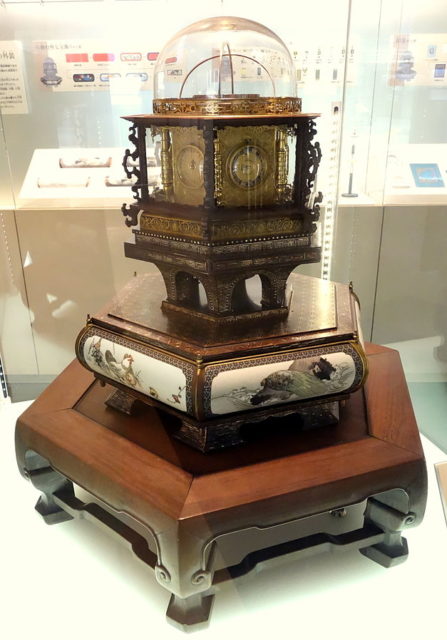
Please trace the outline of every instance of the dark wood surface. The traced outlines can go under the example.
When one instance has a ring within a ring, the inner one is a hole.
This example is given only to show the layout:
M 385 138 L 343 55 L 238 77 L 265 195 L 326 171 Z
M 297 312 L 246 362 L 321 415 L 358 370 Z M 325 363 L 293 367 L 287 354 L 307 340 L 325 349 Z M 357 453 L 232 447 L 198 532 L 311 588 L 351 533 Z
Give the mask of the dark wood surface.
M 17 429 L 17 449 L 19 465 L 23 466 L 25 451 L 32 448 L 48 459 L 57 470 L 112 505 L 144 521 L 158 511 L 171 518 L 186 520 L 212 514 L 248 521 L 268 503 L 271 514 L 293 509 L 294 518 L 361 500 L 369 493 L 382 491 L 398 486 L 408 491 L 416 502 L 423 501 L 424 483 L 420 476 L 424 462 L 419 436 L 397 352 L 369 345 L 370 375 L 366 385 L 367 406 L 365 410 L 363 391 L 357 392 L 344 408 L 340 424 L 334 428 L 319 429 L 312 432 L 294 432 L 292 419 L 276 425 L 251 426 L 254 432 L 252 444 L 206 456 L 172 439 L 169 430 L 176 427 L 167 415 L 145 405 L 133 419 L 103 406 L 106 393 L 77 362 L 73 362 L 19 419 Z
M 291 274 L 288 281 L 288 295 L 293 291 L 289 304 L 290 312 L 286 317 L 271 318 L 268 325 L 263 318 L 237 322 L 222 326 L 196 318 L 192 319 L 190 313 L 164 313 L 161 304 L 167 293 L 160 274 L 145 274 L 131 280 L 117 297 L 92 316 L 93 323 L 117 333 L 122 333 L 170 351 L 178 352 L 194 361 L 199 357 L 202 361 L 222 359 L 223 355 L 239 357 L 244 355 L 316 346 L 352 340 L 357 329 L 352 308 L 352 298 L 347 285 L 336 283 L 326 283 L 318 279 L 298 274 Z M 327 286 L 333 286 L 335 291 L 336 317 L 328 322 L 327 304 L 331 303 L 330 296 L 326 301 L 325 290 Z M 312 297 L 299 296 L 300 290 L 312 283 L 318 288 L 311 290 Z M 313 317 L 312 323 L 303 328 L 303 317 Z M 126 312 L 126 307 L 134 307 L 133 316 Z M 248 288 L 250 294 L 253 283 L 249 283 Z M 315 312 L 316 305 L 320 311 Z
M 408 552 L 399 532 L 408 518 L 416 525 L 422 519 L 426 502 L 426 466 L 397 351 L 369 345 L 370 374 L 365 390 L 355 393 L 344 407 L 339 426 L 300 433 L 291 420 L 254 427 L 252 443 L 206 456 L 177 441 L 170 434 L 175 425 L 167 415 L 146 405 L 132 418 L 103 405 L 108 392 L 75 360 L 16 422 L 16 451 L 19 468 L 42 493 L 35 508 L 49 523 L 71 518 L 70 507 L 77 506 L 70 480 L 97 497 L 105 507 L 105 521 L 113 514 L 114 529 L 146 532 L 137 547 L 154 557 L 155 577 L 187 614 L 186 623 L 192 623 L 198 604 L 203 603 L 216 574 L 213 556 L 208 549 L 229 534 L 234 546 L 243 531 L 270 530 L 279 549 L 288 539 L 283 524 L 301 525 L 300 519 L 366 501 L 365 525 L 379 534 L 383 544 L 372 545 L 361 551 L 385 566 L 405 558 Z M 176 620 L 183 620 L 175 607 L 167 615 Z M 200 606 L 201 620 L 208 618 L 208 608 Z M 255 535 L 250 543 L 259 550 L 259 541 Z M 88 505 L 83 505 L 86 513 L 97 513 Z
M 247 444 L 217 451 L 209 455 L 204 455 L 199 451 L 173 438 L 172 434 L 179 426 L 180 420 L 164 411 L 140 403 L 132 416 L 125 416 L 107 407 L 104 403 L 114 389 L 109 384 L 102 388 L 97 380 L 82 397 L 76 405 L 75 410 L 129 440 L 145 450 L 151 451 L 161 458 L 183 469 L 195 477 L 226 471 L 240 467 L 247 467 L 274 459 L 279 459 L 317 449 L 358 440 L 367 436 L 367 432 L 364 400 L 362 391 L 355 392 L 348 403 L 341 408 L 342 419 L 339 424 L 320 428 L 312 431 L 300 430 L 297 419 L 294 415 L 281 418 L 270 418 L 261 422 L 247 424 L 244 428 L 244 435 L 247 439 Z
M 180 114 L 143 114 L 124 116 L 121 117 L 140 126 L 148 127 L 152 125 L 159 126 L 193 126 L 202 127 L 204 122 L 213 120 L 214 126 L 236 126 L 259 125 L 270 124 L 274 125 L 287 124 L 292 124 L 300 120 L 307 120 L 319 117 L 320 113 L 297 113 L 288 115 L 258 114 L 245 114 L 237 115 L 233 114 L 213 115 Z

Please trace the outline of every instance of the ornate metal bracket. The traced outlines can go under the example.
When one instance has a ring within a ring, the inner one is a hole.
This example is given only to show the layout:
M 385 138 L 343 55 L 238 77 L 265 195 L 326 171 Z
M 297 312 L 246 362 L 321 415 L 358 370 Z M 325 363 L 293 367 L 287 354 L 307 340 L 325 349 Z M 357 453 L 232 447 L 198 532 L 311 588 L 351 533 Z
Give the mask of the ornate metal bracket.
M 312 218 L 314 222 L 318 221 L 320 217 L 320 203 L 321 203 L 323 199 L 323 195 L 321 191 L 319 191 L 315 197 L 313 201 L 312 212 Z
M 316 130 L 315 122 L 310 119 L 294 130 L 297 137 L 296 146 L 296 172 L 295 181 L 296 189 L 294 198 L 295 202 L 299 207 L 304 209 L 313 223 L 319 219 L 320 209 L 319 203 L 324 199 L 320 191 L 312 197 L 316 176 L 322 155 L 319 142 L 312 143 Z
M 141 195 L 140 191 L 141 187 L 141 172 L 138 163 L 140 159 L 140 150 L 139 141 L 137 135 L 137 127 L 134 123 L 129 130 L 129 141 L 135 146 L 135 150 L 132 152 L 128 149 L 126 149 L 122 163 L 127 178 L 131 179 L 132 177 L 136 177 L 136 182 L 131 188 L 137 201 L 141 201 Z M 135 165 L 129 167 L 128 163 L 130 157 Z
M 126 175 L 130 179 L 135 176 L 136 180 L 131 188 L 137 202 L 148 199 L 149 195 L 148 190 L 147 170 L 146 147 L 146 131 L 145 127 L 134 124 L 129 128 L 129 140 L 135 147 L 134 152 L 126 148 L 122 164 Z M 132 160 L 132 165 L 129 167 L 129 159 Z
M 308 126 L 305 162 L 305 171 L 304 200 L 307 209 L 308 207 L 309 198 L 312 192 L 318 169 L 322 155 L 321 148 L 319 143 L 312 144 L 312 140 L 316 133 L 315 121 L 309 119 Z M 313 202 L 321 202 L 320 192 Z M 314 212 L 313 207 L 312 210 Z
M 132 204 L 128 205 L 124 202 L 121 209 L 123 215 L 126 218 L 125 223 L 127 227 L 136 226 L 138 223 L 138 215 L 141 210 L 139 204 Z

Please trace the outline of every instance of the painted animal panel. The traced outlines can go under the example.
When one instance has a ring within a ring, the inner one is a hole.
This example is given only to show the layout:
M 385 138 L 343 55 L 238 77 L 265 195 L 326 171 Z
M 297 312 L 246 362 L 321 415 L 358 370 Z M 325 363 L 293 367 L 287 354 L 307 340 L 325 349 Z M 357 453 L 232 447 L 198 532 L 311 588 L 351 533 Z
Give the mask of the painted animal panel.
M 309 399 L 348 391 L 353 384 L 356 372 L 354 360 L 351 355 L 343 352 L 335 352 L 324 356 L 310 357 L 225 371 L 218 374 L 213 380 L 212 387 L 211 409 L 213 414 L 221 414 L 247 410 L 275 404 Z
M 83 349 L 83 355 L 88 366 L 94 371 L 157 400 L 170 404 L 182 411 L 186 411 L 186 377 L 181 369 L 168 363 L 102 337 L 94 335 L 86 339 Z

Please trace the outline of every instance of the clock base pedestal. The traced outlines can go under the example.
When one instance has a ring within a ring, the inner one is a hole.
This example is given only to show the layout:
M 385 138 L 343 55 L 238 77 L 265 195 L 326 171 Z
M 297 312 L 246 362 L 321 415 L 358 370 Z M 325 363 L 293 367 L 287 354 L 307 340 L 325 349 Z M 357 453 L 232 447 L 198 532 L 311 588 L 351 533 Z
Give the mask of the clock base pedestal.
M 398 354 L 390 349 L 368 346 L 370 375 L 364 389 L 354 392 L 342 408 L 339 424 L 306 432 L 293 430 L 292 424 L 281 433 L 267 429 L 248 445 L 220 451 L 207 456 L 172 438 L 172 423 L 168 414 L 142 404 L 131 417 L 104 405 L 112 387 L 102 388 L 92 375 L 74 361 L 16 422 L 16 450 L 19 469 L 42 493 L 36 508 L 48 524 L 79 517 L 107 527 L 122 538 L 138 558 L 154 570 L 156 580 L 172 594 L 167 617 L 182 627 L 206 623 L 214 596 L 225 579 L 240 580 L 261 564 L 277 563 L 287 557 L 288 562 L 317 551 L 355 549 L 384 566 L 392 566 L 406 559 L 409 552 L 401 531 L 422 521 L 426 499 L 426 479 L 424 458 Z M 96 497 L 95 503 L 81 499 L 73 483 Z
M 334 425 L 338 422 L 340 412 L 339 401 L 325 402 L 313 402 L 304 403 L 298 408 L 285 409 L 280 407 L 276 409 L 276 413 L 270 409 L 253 414 L 247 413 L 218 418 L 202 422 L 188 416 L 179 416 L 177 429 L 172 431 L 172 436 L 181 441 L 205 453 L 211 452 L 219 449 L 248 443 L 254 430 L 261 431 L 268 429 L 276 429 L 279 425 L 278 420 L 282 421 L 281 428 L 287 428 L 286 420 L 293 425 L 293 429 L 302 431 Z M 138 409 L 139 400 L 123 390 L 117 388 L 105 401 L 105 405 L 128 415 L 133 415 Z
M 98 379 L 117 388 L 118 394 L 107 400 L 108 405 L 126 412 L 132 412 L 133 398 L 170 414 L 177 425 L 175 432 L 177 437 L 202 451 L 209 451 L 243 442 L 254 430 L 263 429 L 266 422 L 276 429 L 281 416 L 303 429 L 337 423 L 338 405 L 363 384 L 367 369 L 364 351 L 359 339 L 357 302 L 350 286 L 296 274 L 290 277 L 291 300 L 287 317 L 267 323 L 262 318 L 224 323 L 204 321 L 181 312 L 165 313 L 163 299 L 165 291 L 161 276 L 145 274 L 132 279 L 105 308 L 90 318 L 78 338 L 76 350 L 79 361 L 96 375 Z

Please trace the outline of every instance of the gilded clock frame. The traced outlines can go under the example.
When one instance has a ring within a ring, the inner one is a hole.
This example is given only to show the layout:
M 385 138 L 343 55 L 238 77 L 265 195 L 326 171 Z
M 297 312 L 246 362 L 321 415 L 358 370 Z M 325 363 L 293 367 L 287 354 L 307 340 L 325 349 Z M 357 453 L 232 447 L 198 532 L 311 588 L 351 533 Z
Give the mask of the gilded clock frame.
M 215 131 L 213 155 L 214 169 L 214 199 L 217 207 L 245 206 L 259 207 L 286 203 L 290 194 L 288 187 L 289 153 L 288 136 L 290 132 L 286 125 L 261 125 L 259 126 L 226 126 Z M 161 135 L 161 177 L 164 195 L 166 201 L 195 206 L 203 206 L 205 197 L 205 188 L 204 184 L 197 188 L 189 187 L 183 182 L 176 168 L 179 155 L 186 146 L 196 146 L 204 155 L 204 163 L 211 161 L 206 156 L 205 143 L 202 130 L 197 127 L 153 127 L 152 136 Z M 238 151 L 246 145 L 250 145 L 259 149 L 264 167 L 262 180 L 252 186 L 247 187 L 236 183 L 231 174 L 231 160 Z
M 265 206 L 278 204 L 284 201 L 288 174 L 288 159 L 287 126 L 262 125 L 260 126 L 242 126 L 235 127 L 229 126 L 219 129 L 216 135 L 214 147 L 214 160 L 215 198 L 217 206 Z M 253 187 L 246 187 L 235 182 L 231 175 L 231 161 L 234 156 L 242 147 L 248 145 L 257 147 L 266 163 L 265 177 Z

